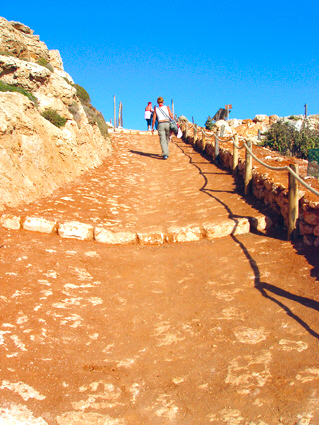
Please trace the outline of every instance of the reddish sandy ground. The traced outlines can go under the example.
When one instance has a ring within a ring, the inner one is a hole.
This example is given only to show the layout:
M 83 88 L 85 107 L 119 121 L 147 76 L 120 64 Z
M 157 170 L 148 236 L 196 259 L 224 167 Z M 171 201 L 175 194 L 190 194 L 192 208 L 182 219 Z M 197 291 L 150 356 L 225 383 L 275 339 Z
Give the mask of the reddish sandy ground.
M 0 424 L 63 425 L 97 424 L 110 425 L 204 424 L 229 425 L 317 425 L 319 421 L 319 296 L 318 292 L 319 266 L 317 251 L 284 241 L 278 229 L 268 234 L 257 233 L 182 244 L 110 246 L 92 241 L 81 241 L 19 230 L 12 232 L 0 227 L 1 302 L 0 342 Z M 206 179 L 187 159 L 183 168 L 180 181 L 176 171 L 174 186 L 189 176 L 194 192 L 199 191 L 200 208 L 206 218 L 212 219 L 204 196 L 223 206 L 227 214 L 242 214 L 244 207 L 234 193 L 235 183 L 228 174 L 222 181 L 222 171 L 215 168 L 205 169 L 206 178 L 210 173 L 220 180 L 221 189 L 206 185 L 207 193 L 200 190 Z M 168 161 L 155 159 L 154 171 L 161 187 L 171 178 L 170 167 L 175 167 L 180 150 L 176 145 Z M 152 176 L 151 156 L 138 155 L 139 160 Z M 176 201 L 176 211 L 166 215 L 178 220 L 179 204 L 186 208 L 187 203 Z M 147 226 L 158 222 L 157 212 L 153 214 L 154 221 L 142 210 Z M 193 211 L 182 219 L 199 218 L 197 209 L 189 207 Z M 137 202 L 144 202 L 137 186 Z M 149 206 L 153 208 L 154 195 L 149 195 Z M 132 223 L 137 226 L 141 223 L 138 216 Z M 258 211 L 260 206 L 256 204 L 248 207 Z M 84 206 L 78 214 L 88 214 Z M 161 197 L 156 197 L 161 212 Z M 124 200 L 120 185 L 118 196 Z M 86 185 L 85 177 L 77 184 Z M 158 153 L 158 146 L 154 144 L 154 153 Z M 134 202 L 127 196 L 128 205 Z

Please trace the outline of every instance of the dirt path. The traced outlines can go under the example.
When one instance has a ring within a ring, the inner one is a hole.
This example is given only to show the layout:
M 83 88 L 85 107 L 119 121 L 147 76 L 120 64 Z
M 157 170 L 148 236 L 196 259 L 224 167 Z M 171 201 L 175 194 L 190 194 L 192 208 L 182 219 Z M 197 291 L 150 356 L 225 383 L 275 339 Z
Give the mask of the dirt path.
M 117 231 L 147 232 L 155 228 L 164 231 L 173 226 L 198 226 L 208 223 L 217 223 L 229 218 L 252 217 L 258 213 L 256 206 L 252 207 L 236 192 L 235 181 L 228 172 L 216 167 L 190 146 L 177 139 L 170 146 L 170 159 L 163 161 L 157 136 L 113 134 L 114 155 L 106 159 L 102 166 L 84 174 L 81 178 L 54 192 L 51 197 L 8 211 L 20 215 L 23 219 L 27 216 L 39 216 L 50 220 L 55 219 L 62 222 L 75 220 L 84 223 Z
M 0 424 L 61 425 L 209 424 L 224 425 L 317 425 L 319 421 L 319 297 L 318 293 L 319 261 L 315 251 L 284 241 L 276 234 L 248 234 L 182 244 L 110 246 L 93 241 L 81 241 L 19 230 L 12 232 L 0 227 L 0 299 L 1 311 L 0 334 Z M 227 191 L 228 184 L 221 182 L 220 189 L 206 186 L 227 212 L 239 215 L 234 191 Z M 181 152 L 179 146 L 174 147 L 169 161 Z M 191 181 L 204 177 L 197 170 L 196 177 L 191 174 Z M 160 167 L 169 167 L 168 162 L 158 161 Z M 201 208 L 206 214 L 204 199 Z

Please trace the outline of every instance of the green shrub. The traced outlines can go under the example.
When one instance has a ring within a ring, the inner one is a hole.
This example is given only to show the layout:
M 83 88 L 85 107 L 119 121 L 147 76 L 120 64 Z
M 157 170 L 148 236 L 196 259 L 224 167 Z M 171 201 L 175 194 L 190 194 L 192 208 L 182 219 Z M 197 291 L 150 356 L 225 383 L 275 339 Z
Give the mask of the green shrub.
M 66 77 L 63 77 L 63 78 L 69 85 L 73 85 L 71 81 Z
M 212 130 L 214 126 L 213 118 L 209 116 L 208 117 L 205 123 L 205 128 L 208 130 Z
M 22 94 L 29 98 L 29 100 L 31 100 L 37 107 L 37 100 L 35 96 L 31 93 L 21 87 L 17 86 L 10 85 L 0 80 L 0 92 L 17 92 Z
M 42 66 L 46 67 L 48 69 L 52 72 L 54 71 L 54 69 L 52 65 L 44 58 L 40 57 L 39 59 L 38 57 L 37 63 Z
M 295 128 L 290 122 L 277 122 L 271 126 L 269 131 L 264 134 L 265 138 L 263 145 L 281 153 L 287 156 L 292 156 L 300 158 L 307 159 L 310 148 L 311 149 L 319 148 L 319 129 L 311 129 L 305 120 L 300 131 Z
M 97 115 L 97 124 L 99 129 L 101 133 L 104 138 L 109 137 L 108 128 L 108 127 L 105 120 L 103 115 L 101 114 L 103 113 L 98 112 Z
M 74 120 L 77 122 L 78 126 L 79 126 L 81 118 L 79 108 L 79 106 L 77 102 L 73 102 L 68 108 L 69 112 L 73 115 Z
M 289 116 L 288 119 L 291 120 L 297 121 L 301 118 L 299 118 L 293 115 L 291 116 Z
M 59 115 L 57 111 L 50 108 L 48 108 L 41 114 L 44 118 L 51 122 L 51 123 L 59 128 L 65 125 L 67 119 Z
M 1 51 L 0 49 L 0 55 L 5 56 L 11 57 L 14 56 L 12 53 L 5 51 Z
M 103 137 L 105 138 L 109 136 L 108 131 L 108 127 L 104 118 L 101 112 L 100 112 L 90 104 L 86 105 L 83 105 L 84 110 L 88 119 L 89 124 L 93 125 L 97 125 Z
M 41 65 L 42 66 L 46 66 L 46 65 L 48 62 L 45 58 L 41 57 L 37 59 L 37 64 Z
M 97 125 L 103 137 L 108 137 L 108 127 L 102 114 L 102 113 L 92 106 L 90 102 L 91 102 L 90 97 L 86 90 L 78 84 L 70 84 L 76 88 L 76 93 L 80 100 L 87 117 L 89 124 L 93 125 Z M 78 114 L 79 116 L 78 108 L 75 104 L 70 105 L 69 110 L 79 125 L 79 119 Z
M 83 108 L 86 114 L 89 124 L 93 125 L 97 124 L 97 119 L 96 114 L 92 106 L 93 105 L 83 105 Z
M 90 97 L 88 93 L 84 88 L 77 84 L 73 84 L 73 88 L 74 86 L 76 89 L 77 95 L 80 99 L 82 101 L 86 103 L 90 103 Z

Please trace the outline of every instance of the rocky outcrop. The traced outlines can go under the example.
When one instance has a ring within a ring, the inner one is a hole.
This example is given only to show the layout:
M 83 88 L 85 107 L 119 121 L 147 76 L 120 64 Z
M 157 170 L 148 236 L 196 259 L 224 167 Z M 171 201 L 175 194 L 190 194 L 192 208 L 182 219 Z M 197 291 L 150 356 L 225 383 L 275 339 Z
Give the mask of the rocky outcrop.
M 224 127 L 224 136 L 230 136 L 236 134 L 240 135 L 239 136 L 251 139 L 253 142 L 258 143 L 258 132 L 263 133 L 269 130 L 271 124 L 276 122 L 279 118 L 277 115 L 269 116 L 262 114 L 257 114 L 254 119 L 243 119 L 245 120 L 233 119 L 227 121 L 223 120 L 216 121 L 214 127 L 214 131 L 220 131 L 221 128 Z
M 0 17 L 0 51 L 13 55 L 15 57 L 28 61 L 36 61 L 40 58 L 43 58 L 50 62 L 50 54 L 48 49 L 44 42 L 41 42 L 38 35 L 34 35 L 32 30 L 25 25 L 18 22 L 9 22 L 4 18 Z
M 99 165 L 104 157 L 109 153 L 110 149 L 108 144 L 98 131 L 97 127 L 85 124 L 80 129 L 74 120 L 69 119 L 63 129 L 58 128 L 41 116 L 32 101 L 23 95 L 16 93 L 0 93 L 0 150 L 1 202 L 7 206 L 15 206 L 23 202 L 29 202 L 39 197 L 46 196 L 58 187 L 92 167 Z
M 301 126 L 306 123 L 310 129 L 319 128 L 319 115 L 312 115 L 307 117 L 307 119 L 302 115 L 296 115 L 285 117 L 280 117 L 277 115 L 268 116 L 264 114 L 258 114 L 252 119 L 237 119 L 235 118 L 227 120 L 222 119 L 215 122 L 211 130 L 214 133 L 222 134 L 227 137 L 237 134 L 239 136 L 249 139 L 255 144 L 259 144 L 260 140 L 258 136 L 260 135 L 262 140 L 262 135 L 270 129 L 271 125 L 277 122 L 287 122 L 294 127 L 299 130 L 303 127 Z M 190 123 L 185 116 L 180 116 L 178 119 L 179 124 L 182 125 L 186 123 Z
M 64 71 L 61 56 L 57 50 L 49 51 L 45 44 L 25 25 L 0 18 L 0 81 L 12 87 L 14 92 L 0 91 L 0 210 L 18 205 L 23 202 L 28 203 L 40 197 L 47 196 L 55 189 L 91 168 L 100 165 L 102 161 L 111 151 L 110 140 L 102 135 L 96 120 L 92 119 L 92 112 L 101 121 L 104 117 L 90 105 L 84 104 L 78 96 L 71 76 Z M 46 109 L 51 109 L 67 120 L 65 126 L 58 128 L 41 115 Z M 16 88 L 23 89 L 23 94 L 15 92 Z

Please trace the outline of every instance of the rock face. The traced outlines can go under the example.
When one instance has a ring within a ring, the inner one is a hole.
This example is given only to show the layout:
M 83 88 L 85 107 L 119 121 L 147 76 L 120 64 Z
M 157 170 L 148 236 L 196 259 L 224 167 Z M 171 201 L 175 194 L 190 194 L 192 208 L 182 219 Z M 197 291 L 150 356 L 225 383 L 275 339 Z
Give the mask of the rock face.
M 32 30 L 25 25 L 18 22 L 9 22 L 4 18 L 0 18 L 0 51 L 9 53 L 18 58 L 30 61 L 35 61 L 40 57 L 45 58 L 48 62 L 50 59 L 49 51 L 45 43 L 41 42 L 38 35 L 34 35 Z
M 0 81 L 13 87 L 25 90 L 30 96 L 16 92 L 0 91 L 0 210 L 26 202 L 30 202 L 40 197 L 47 196 L 55 189 L 91 168 L 100 165 L 102 161 L 112 151 L 109 139 L 103 136 L 98 126 L 87 113 L 88 106 L 79 98 L 71 76 L 64 71 L 61 56 L 57 50 L 49 51 L 45 44 L 39 40 L 39 36 L 33 35 L 33 31 L 25 25 L 0 18 Z M 66 120 L 65 126 L 59 128 L 40 115 L 47 109 L 53 109 Z M 90 105 L 89 106 L 101 120 L 102 115 Z

